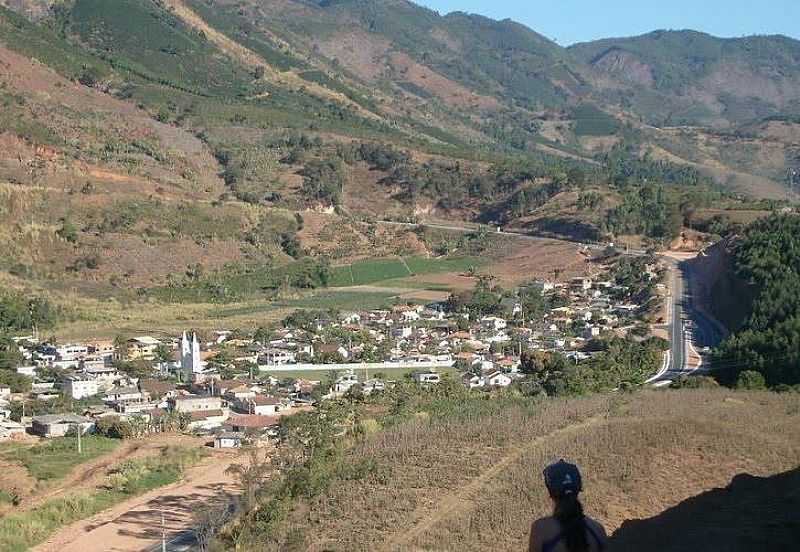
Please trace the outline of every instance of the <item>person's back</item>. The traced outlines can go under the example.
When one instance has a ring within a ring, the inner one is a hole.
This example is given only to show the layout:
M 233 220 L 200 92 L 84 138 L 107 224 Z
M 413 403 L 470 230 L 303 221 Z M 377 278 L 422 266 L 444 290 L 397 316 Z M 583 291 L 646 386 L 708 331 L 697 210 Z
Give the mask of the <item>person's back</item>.
M 575 552 L 569 549 L 560 523 L 552 516 L 535 521 L 532 526 L 529 547 L 529 552 Z M 583 552 L 600 552 L 605 549 L 606 535 L 603 525 L 585 516 L 584 521 L 586 525 L 584 530 L 587 546 Z
M 600 552 L 606 548 L 606 533 L 601 524 L 584 515 L 582 506 L 577 496 L 582 489 L 581 477 L 577 467 L 562 460 L 545 469 L 544 474 L 546 486 L 554 503 L 554 512 L 553 516 L 537 520 L 532 524 L 529 542 L 529 552 Z

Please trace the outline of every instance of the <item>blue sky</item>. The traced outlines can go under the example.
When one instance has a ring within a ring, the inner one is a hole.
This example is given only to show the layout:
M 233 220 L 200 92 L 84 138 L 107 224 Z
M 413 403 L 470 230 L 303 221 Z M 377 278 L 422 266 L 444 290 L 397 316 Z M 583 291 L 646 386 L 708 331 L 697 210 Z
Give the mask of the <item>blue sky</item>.
M 462 11 L 481 14 L 497 19 L 511 18 L 564 45 L 600 38 L 637 35 L 658 29 L 693 29 L 724 37 L 733 37 L 754 34 L 782 34 L 800 39 L 800 0 L 413 0 L 443 14 L 453 11 Z

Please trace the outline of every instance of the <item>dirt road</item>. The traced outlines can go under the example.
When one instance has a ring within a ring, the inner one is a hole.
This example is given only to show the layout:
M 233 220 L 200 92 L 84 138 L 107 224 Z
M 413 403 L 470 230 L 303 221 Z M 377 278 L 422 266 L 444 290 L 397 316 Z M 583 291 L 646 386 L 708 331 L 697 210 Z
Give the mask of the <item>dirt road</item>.
M 238 453 L 216 451 L 200 464 L 188 470 L 186 477 L 181 481 L 134 498 L 86 520 L 77 522 L 61 530 L 44 543 L 34 548 L 33 552 L 137 552 L 159 543 L 161 538 L 161 525 L 163 516 L 168 538 L 191 528 L 193 513 L 216 500 L 223 500 L 239 491 L 232 477 L 224 472 L 230 465 L 244 460 Z

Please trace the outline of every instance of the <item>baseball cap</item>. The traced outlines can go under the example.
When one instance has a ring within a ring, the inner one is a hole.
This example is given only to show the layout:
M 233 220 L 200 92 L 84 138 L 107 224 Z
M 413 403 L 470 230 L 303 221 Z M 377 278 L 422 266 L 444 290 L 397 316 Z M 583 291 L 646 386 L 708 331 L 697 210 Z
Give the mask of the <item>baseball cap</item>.
M 561 459 L 561 460 L 546 467 L 543 473 L 546 486 L 552 497 L 562 497 L 571 494 L 577 495 L 582 489 L 582 479 L 578 467 Z

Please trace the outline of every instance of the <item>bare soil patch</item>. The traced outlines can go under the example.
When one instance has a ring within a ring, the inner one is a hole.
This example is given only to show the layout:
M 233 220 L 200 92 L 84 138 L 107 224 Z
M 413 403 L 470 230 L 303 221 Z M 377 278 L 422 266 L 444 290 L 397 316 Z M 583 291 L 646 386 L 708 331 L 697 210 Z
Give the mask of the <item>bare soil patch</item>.
M 591 263 L 586 255 L 582 254 L 580 245 L 554 240 L 544 240 L 540 241 L 516 243 L 509 255 L 493 263 L 484 271 L 496 276 L 500 284 L 507 286 L 512 286 L 534 279 L 542 279 L 553 281 L 558 275 L 558 280 L 565 281 L 571 278 L 595 273 L 599 271 L 599 267 Z

